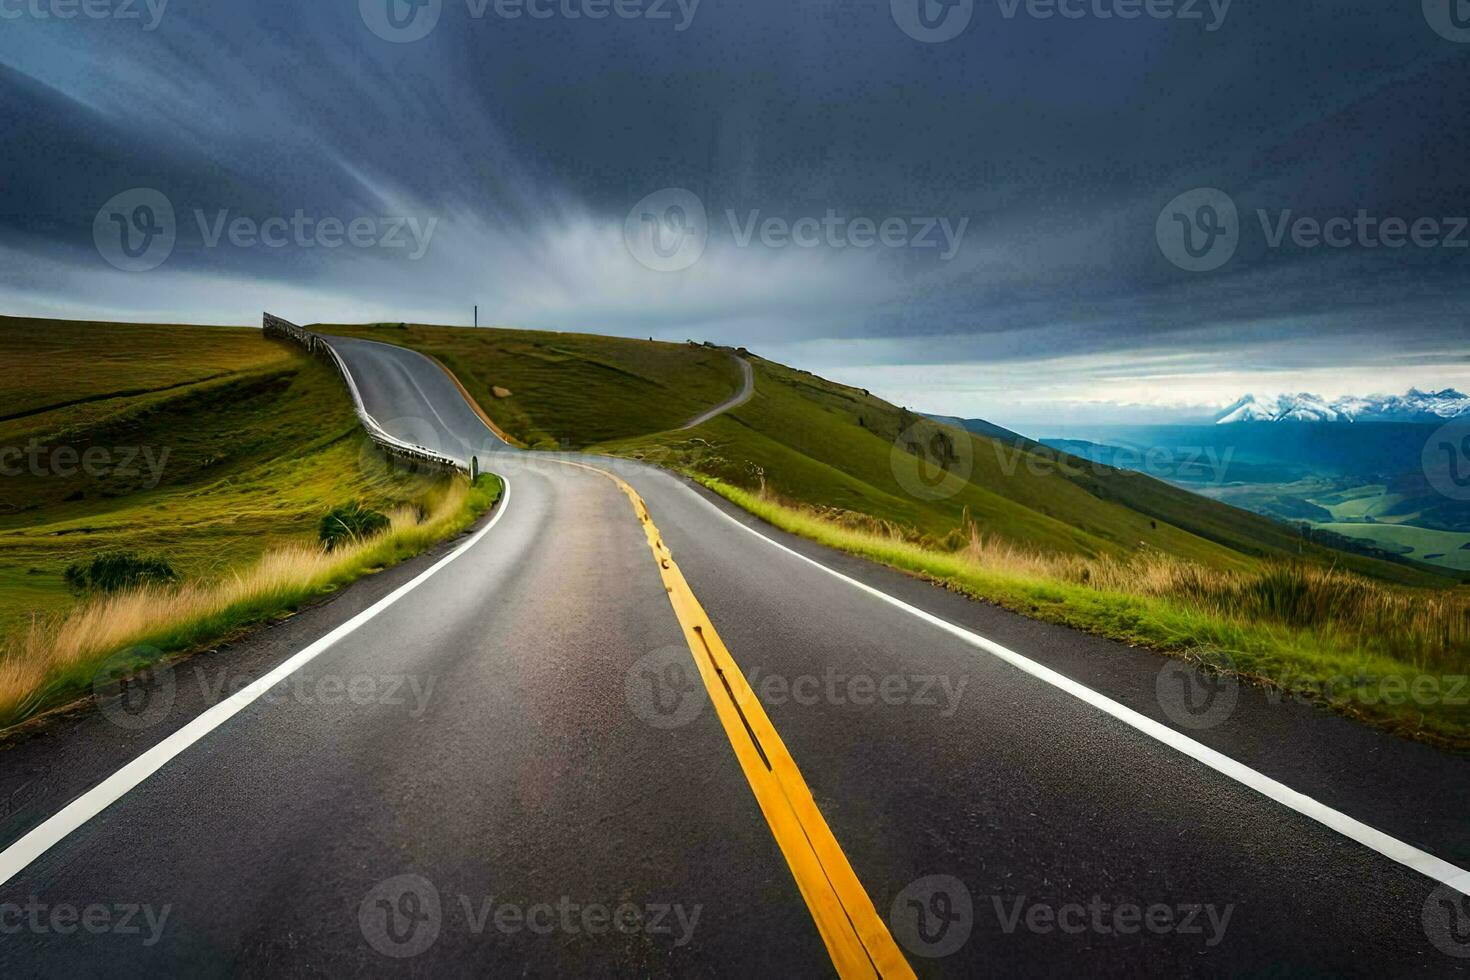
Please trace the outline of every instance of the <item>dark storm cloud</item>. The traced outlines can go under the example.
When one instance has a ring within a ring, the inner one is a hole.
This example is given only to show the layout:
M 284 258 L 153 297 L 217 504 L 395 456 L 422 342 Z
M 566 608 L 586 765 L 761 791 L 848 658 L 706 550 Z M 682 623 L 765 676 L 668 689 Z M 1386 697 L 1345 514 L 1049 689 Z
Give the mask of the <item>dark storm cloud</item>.
M 1075 17 L 1031 17 L 1026 1 L 977 0 L 969 28 L 950 42 L 922 44 L 901 32 L 887 2 L 666 2 L 667 16 L 570 17 L 586 0 L 541 0 L 552 17 L 508 19 L 470 0 L 444 0 L 437 27 L 415 43 L 391 43 L 372 33 L 356 2 L 171 0 L 151 31 L 136 21 L 37 17 L 54 0 L 0 0 L 0 90 L 6 122 L 5 177 L 0 189 L 0 282 L 11 308 L 124 316 L 163 311 L 188 319 L 248 321 L 274 297 L 305 319 L 389 316 L 460 320 L 472 301 L 493 321 L 781 345 L 835 338 L 868 338 L 879 364 L 991 361 L 1171 347 L 1224 361 L 1267 340 L 1290 340 L 1319 364 L 1346 350 L 1436 357 L 1463 333 L 1468 249 L 1271 246 L 1255 214 L 1445 218 L 1470 212 L 1470 46 L 1436 34 L 1416 1 L 1241 0 L 1192 4 L 1203 19 L 1101 17 L 1129 0 L 1070 0 Z M 392 248 L 211 247 L 195 212 L 206 220 L 383 216 L 436 224 L 420 260 Z M 741 243 L 742 223 L 827 216 L 967 221 L 952 260 L 933 249 Z M 665 186 L 693 190 L 710 214 L 710 245 L 694 267 L 653 273 L 628 258 L 620 230 L 632 204 Z M 119 274 L 98 257 L 92 219 L 112 196 L 135 186 L 160 189 L 178 211 L 178 243 L 162 268 Z M 1169 200 L 1194 187 L 1220 187 L 1239 207 L 1241 240 L 1234 258 L 1216 271 L 1186 273 L 1160 254 L 1154 222 Z

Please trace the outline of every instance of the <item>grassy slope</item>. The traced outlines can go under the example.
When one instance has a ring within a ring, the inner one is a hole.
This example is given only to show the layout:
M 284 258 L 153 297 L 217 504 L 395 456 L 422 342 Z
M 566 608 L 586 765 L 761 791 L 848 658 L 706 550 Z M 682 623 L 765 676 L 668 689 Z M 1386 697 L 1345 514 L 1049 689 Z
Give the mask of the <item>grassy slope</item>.
M 400 344 L 432 355 L 449 367 L 500 428 L 534 448 L 575 448 L 676 427 L 736 392 L 741 381 L 738 366 L 723 352 L 701 347 L 568 333 L 377 324 L 368 326 L 324 325 L 313 329 Z M 495 398 L 495 387 L 510 391 L 510 397 Z
M 1382 561 L 1302 542 L 1294 529 L 1135 473 L 1090 465 L 1058 468 L 1056 454 L 956 430 L 955 437 L 969 440 L 970 477 L 951 497 L 923 500 L 905 490 L 896 471 L 919 463 L 893 446 L 919 417 L 858 390 L 755 357 L 756 395 L 745 405 L 685 433 L 676 427 L 735 391 L 739 374 L 725 353 L 705 347 L 553 332 L 378 324 L 365 326 L 333 325 L 317 329 L 397 343 L 434 355 L 447 364 L 502 429 L 532 447 L 584 448 L 651 458 L 746 488 L 763 480 L 783 497 L 801 503 L 859 513 L 913 529 L 937 542 L 971 518 L 982 530 L 1031 547 L 1090 557 L 1157 551 L 1224 569 L 1247 570 L 1265 559 L 1290 558 L 1345 568 L 1399 584 L 1436 587 L 1452 583 L 1432 570 Z M 493 387 L 510 390 L 510 397 L 495 398 Z
M 610 451 L 640 453 L 662 446 L 680 449 L 685 467 L 745 488 L 754 485 L 752 465 L 763 468 L 766 481 L 782 496 L 801 503 L 860 512 L 920 530 L 938 540 L 970 516 L 983 531 L 1038 548 L 1095 557 L 1154 550 L 1221 568 L 1242 570 L 1256 565 L 1259 559 L 1298 557 L 1321 564 L 1334 564 L 1389 581 L 1430 587 L 1449 583 L 1433 573 L 1302 543 L 1293 529 L 1141 475 L 1080 462 L 1059 466 L 1055 454 L 1036 456 L 1029 450 L 970 433 L 970 470 L 969 483 L 944 500 L 920 500 L 908 493 L 896 477 L 896 467 L 913 467 L 917 461 L 892 449 L 899 435 L 915 422 L 914 416 L 863 392 L 758 359 L 756 396 L 750 403 L 691 432 L 615 442 L 601 447 Z M 690 439 L 704 438 L 708 448 Z
M 332 504 L 352 499 L 387 508 L 423 490 L 423 481 L 387 473 L 362 436 L 341 383 L 330 369 L 287 346 L 262 339 L 258 330 L 176 326 L 144 326 L 0 320 L 0 359 L 29 366 L 3 398 L 12 420 L 0 423 L 0 446 L 24 447 L 32 437 L 44 445 L 86 448 L 150 447 L 156 460 L 168 450 L 161 481 L 153 488 L 141 463 L 138 475 L 30 474 L 0 478 L 0 634 L 11 633 L 34 614 L 62 613 L 78 601 L 61 580 L 66 565 L 105 550 L 124 549 L 165 555 L 187 579 L 218 577 L 248 564 L 272 547 L 314 539 L 315 523 Z M 64 399 L 92 399 L 69 407 L 37 412 Z
M 7 368 L 6 384 L 0 392 L 0 423 L 48 408 L 54 409 L 47 424 L 81 424 L 119 406 L 119 393 L 134 395 L 228 374 L 281 365 L 290 360 L 290 353 L 277 345 L 260 344 L 258 331 L 229 328 L 190 328 L 173 325 L 153 325 L 0 317 L 0 350 Z M 55 407 L 71 403 L 86 404 L 90 399 L 110 402 L 65 412 L 55 412 Z

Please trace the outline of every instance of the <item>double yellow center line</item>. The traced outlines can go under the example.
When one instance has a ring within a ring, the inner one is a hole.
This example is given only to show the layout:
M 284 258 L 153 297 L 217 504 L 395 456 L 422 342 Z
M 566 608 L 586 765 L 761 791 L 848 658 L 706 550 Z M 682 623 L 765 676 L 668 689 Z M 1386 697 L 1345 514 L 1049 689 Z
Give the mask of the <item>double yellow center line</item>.
M 719 718 L 760 807 L 789 866 L 840 977 L 913 978 L 913 972 L 872 903 L 819 810 L 792 757 L 680 571 L 639 494 L 627 482 L 607 471 L 577 463 L 570 463 L 612 479 L 628 497 L 643 528 L 686 641 Z

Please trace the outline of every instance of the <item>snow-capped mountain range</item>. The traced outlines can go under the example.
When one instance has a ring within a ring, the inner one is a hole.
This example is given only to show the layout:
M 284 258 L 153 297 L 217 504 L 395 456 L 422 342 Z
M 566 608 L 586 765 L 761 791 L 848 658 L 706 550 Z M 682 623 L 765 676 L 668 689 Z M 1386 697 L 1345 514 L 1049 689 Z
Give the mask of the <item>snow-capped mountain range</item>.
M 1306 422 L 1349 422 L 1366 421 L 1433 422 L 1470 415 L 1470 397 L 1452 388 L 1427 393 L 1412 387 L 1405 395 L 1344 396 L 1329 401 L 1319 396 L 1307 393 L 1281 395 L 1273 399 L 1258 399 L 1249 393 L 1221 412 L 1215 419 L 1216 423 L 1301 421 Z

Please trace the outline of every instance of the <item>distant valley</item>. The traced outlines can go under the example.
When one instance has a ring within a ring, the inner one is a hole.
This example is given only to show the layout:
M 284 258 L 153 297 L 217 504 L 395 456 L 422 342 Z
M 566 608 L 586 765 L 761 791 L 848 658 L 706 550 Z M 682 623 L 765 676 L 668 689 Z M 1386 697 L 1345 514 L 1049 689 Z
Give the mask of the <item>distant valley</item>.
M 1242 399 L 1213 421 L 1173 425 L 1052 426 L 1036 430 L 1035 441 L 1075 459 L 1074 465 L 1094 464 L 1145 473 L 1201 495 L 1303 528 L 1303 534 L 1318 542 L 1382 557 L 1396 557 L 1470 573 L 1470 501 L 1441 492 L 1451 460 L 1436 458 L 1431 438 L 1440 438 L 1447 421 L 1463 417 L 1470 436 L 1470 399 L 1448 388 L 1435 393 L 1410 392 L 1407 396 L 1327 400 L 1302 395 L 1264 401 Z M 952 420 L 976 432 L 1033 441 L 980 420 Z M 1262 410 L 1259 418 L 1245 419 L 1247 405 Z M 1310 413 L 1332 412 L 1332 419 L 1309 420 Z M 1374 420 L 1398 412 L 1411 420 Z

